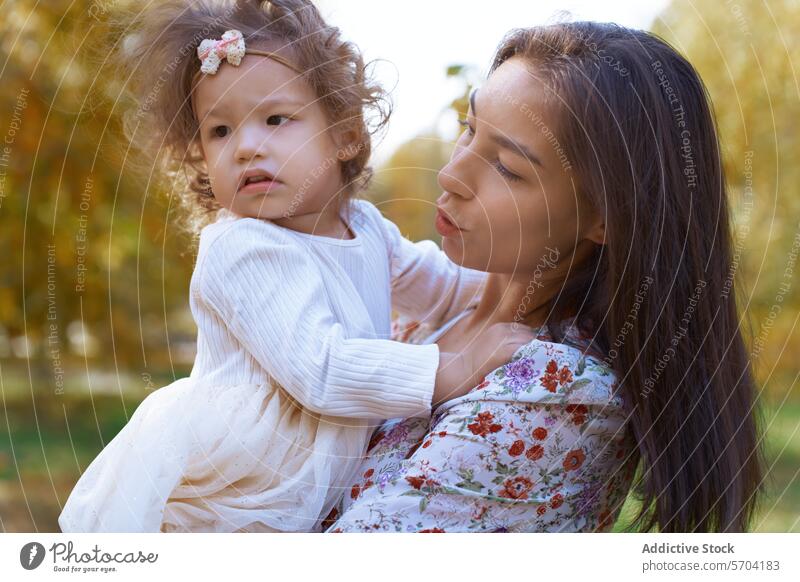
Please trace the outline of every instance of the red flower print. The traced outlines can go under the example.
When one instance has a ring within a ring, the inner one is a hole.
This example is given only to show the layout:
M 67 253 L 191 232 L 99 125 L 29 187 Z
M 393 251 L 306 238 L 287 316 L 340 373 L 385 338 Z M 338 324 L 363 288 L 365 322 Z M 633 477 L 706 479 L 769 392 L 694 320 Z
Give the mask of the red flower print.
M 563 466 L 566 471 L 575 470 L 579 468 L 583 463 L 585 459 L 585 454 L 582 449 L 576 449 L 570 451 L 564 459 Z
M 421 530 L 420 529 L 418 533 L 446 533 L 445 530 L 437 527 L 433 528 L 430 528 Z
M 526 456 L 529 460 L 534 461 L 541 459 L 543 455 L 544 451 L 543 447 L 540 445 L 534 445 L 526 452 Z
M 343 533 L 343 530 L 340 528 L 336 528 L 336 529 L 331 531 L 330 533 Z
M 430 440 L 428 440 L 423 443 L 422 448 L 426 448 L 430 446 L 432 443 L 432 441 Z
M 540 505 L 537 509 L 537 515 L 540 516 L 544 515 L 546 513 L 547 509 L 545 505 Z
M 489 509 L 485 506 L 480 506 L 477 511 L 473 514 L 472 519 L 476 521 L 478 521 L 482 519 L 485 514 L 488 510 Z
M 406 476 L 405 478 L 408 483 L 415 489 L 419 490 L 424 487 L 434 487 L 439 485 L 439 482 L 429 477 L 421 476 Z
M 588 414 L 588 406 L 581 404 L 571 404 L 566 406 L 566 412 L 573 415 L 572 420 L 575 425 L 580 425 L 584 423 L 586 419 L 586 415 Z
M 357 499 L 360 493 L 360 485 L 357 484 L 352 487 L 350 495 L 353 500 Z
M 553 509 L 557 509 L 559 507 L 563 504 L 563 495 L 561 494 L 557 494 L 552 497 L 551 502 L 551 506 Z
M 541 378 L 540 383 L 550 392 L 556 392 L 558 385 L 557 379 L 553 376 L 549 375 L 545 375 Z
M 374 474 L 374 469 L 370 468 L 372 469 L 367 470 L 363 475 L 363 477 L 368 479 L 369 478 Z
M 484 388 L 490 384 L 490 382 L 485 380 L 479 384 L 474 390 L 480 390 Z
M 528 495 L 534 484 L 531 480 L 523 476 L 518 476 L 516 477 L 505 480 L 503 489 L 499 492 L 499 496 L 514 499 L 527 499 Z
M 524 442 L 521 440 L 516 440 L 508 449 L 508 454 L 511 456 L 518 456 L 524 452 L 525 446 Z
M 547 438 L 548 430 L 543 427 L 539 427 L 534 430 L 532 434 L 535 439 L 539 440 L 543 440 Z
M 445 431 L 440 431 L 438 434 L 439 437 L 445 437 L 447 434 L 447 432 Z
M 570 404 L 566 406 L 566 412 L 570 414 L 586 415 L 588 412 L 588 406 L 581 404 Z
M 557 374 L 558 370 L 558 366 L 555 360 L 550 360 L 546 367 L 545 372 L 539 382 L 545 387 L 545 389 L 551 392 L 555 392 L 558 386 L 558 378 Z
M 569 368 L 565 366 L 559 370 L 557 362 L 554 360 L 550 360 L 546 367 L 545 372 L 539 382 L 550 392 L 556 392 L 559 385 L 563 386 L 573 381 L 573 375 Z
M 425 481 L 423 477 L 410 476 L 406 476 L 407 482 L 415 489 L 420 490 L 423 485 Z
M 371 480 L 367 480 L 364 484 L 363 486 L 363 490 L 365 490 L 372 486 L 375 483 Z
M 480 436 L 486 436 L 489 432 L 496 433 L 502 429 L 502 425 L 493 423 L 494 417 L 491 412 L 481 412 L 476 417 L 476 422 L 467 425 L 467 428 L 474 434 Z

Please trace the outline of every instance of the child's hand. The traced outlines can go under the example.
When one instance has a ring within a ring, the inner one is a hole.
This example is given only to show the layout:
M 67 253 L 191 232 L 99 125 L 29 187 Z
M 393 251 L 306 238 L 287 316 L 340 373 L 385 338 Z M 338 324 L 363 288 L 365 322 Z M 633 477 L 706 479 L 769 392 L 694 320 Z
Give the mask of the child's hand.
M 477 336 L 468 348 L 458 353 L 441 353 L 432 404 L 433 409 L 443 402 L 466 394 L 479 383 L 484 376 L 493 370 L 507 363 L 519 348 L 536 338 L 533 328 L 517 323 L 498 323 L 491 326 Z

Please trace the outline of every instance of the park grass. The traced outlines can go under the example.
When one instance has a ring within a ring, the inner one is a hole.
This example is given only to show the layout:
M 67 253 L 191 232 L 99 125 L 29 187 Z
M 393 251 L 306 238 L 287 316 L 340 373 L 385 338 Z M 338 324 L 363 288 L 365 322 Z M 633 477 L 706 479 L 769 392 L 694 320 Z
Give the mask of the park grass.
M 2 413 L 3 429 L 0 434 L 0 532 L 58 532 L 57 518 L 68 495 L 81 472 L 99 452 L 127 422 L 140 402 L 135 399 L 109 395 L 68 399 L 50 395 L 36 397 L 33 402 L 29 395 L 5 398 Z M 765 454 L 770 471 L 765 485 L 766 491 L 752 529 L 761 532 L 800 532 L 800 402 L 778 406 L 765 406 L 763 413 L 766 436 Z M 614 530 L 623 532 L 638 508 L 637 502 L 632 496 L 627 499 Z

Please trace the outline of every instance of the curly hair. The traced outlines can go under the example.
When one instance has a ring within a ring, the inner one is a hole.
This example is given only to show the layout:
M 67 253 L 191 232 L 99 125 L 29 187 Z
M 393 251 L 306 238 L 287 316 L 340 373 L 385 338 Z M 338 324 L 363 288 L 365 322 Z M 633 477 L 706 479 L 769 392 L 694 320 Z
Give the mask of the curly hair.
M 340 202 L 364 189 L 373 174 L 368 164 L 372 149 L 372 137 L 387 124 L 391 107 L 387 94 L 369 75 L 361 52 L 354 44 L 343 39 L 338 28 L 327 25 L 315 6 L 307 0 L 168 0 L 139 12 L 117 13 L 117 19 L 109 24 L 116 41 L 107 64 L 124 80 L 123 92 L 128 104 L 123 115 L 123 130 L 132 147 L 142 156 L 151 174 L 156 170 L 156 176 L 169 178 L 178 193 L 192 230 L 196 230 L 211 220 L 220 207 L 211 190 L 207 169 L 199 146 L 198 121 L 192 107 L 193 82 L 202 64 L 196 56 L 197 47 L 204 38 L 217 38 L 230 29 L 240 30 L 249 46 L 274 51 L 291 60 L 303 73 L 303 78 L 315 92 L 326 114 L 330 127 L 355 132 L 355 157 L 339 162 L 343 186 Z

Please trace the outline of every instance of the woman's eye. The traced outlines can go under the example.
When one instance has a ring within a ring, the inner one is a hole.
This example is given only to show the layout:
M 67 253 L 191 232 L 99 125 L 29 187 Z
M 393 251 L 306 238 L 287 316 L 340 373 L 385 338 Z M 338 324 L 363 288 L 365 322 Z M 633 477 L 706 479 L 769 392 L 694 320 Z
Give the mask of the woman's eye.
M 470 136 L 473 136 L 475 132 L 474 131 L 467 120 L 463 119 L 465 120 L 459 120 L 459 123 L 465 130 Z
M 227 126 L 215 126 L 212 130 L 212 136 L 215 137 L 222 138 L 227 136 L 229 129 Z
M 273 125 L 277 126 L 282 124 L 289 120 L 289 117 L 282 115 L 272 115 L 267 118 L 267 125 Z
M 523 179 L 517 175 L 505 168 L 499 160 L 496 160 L 494 164 L 496 169 L 502 176 L 511 181 L 517 181 Z

